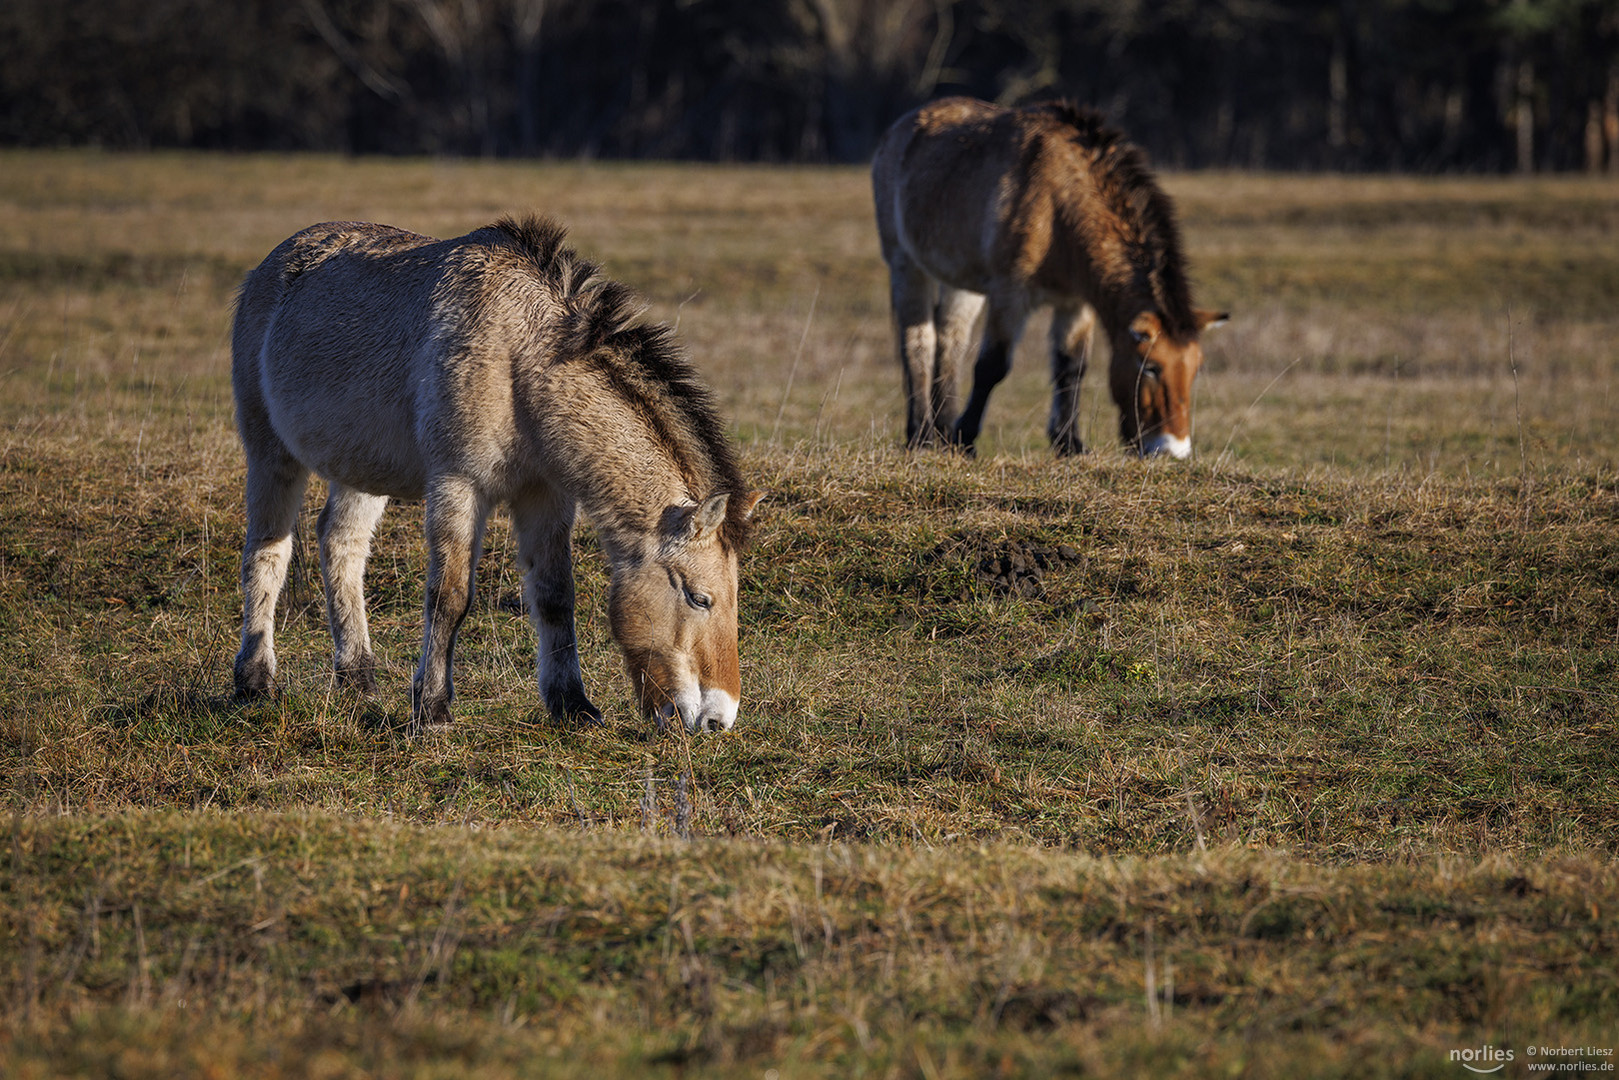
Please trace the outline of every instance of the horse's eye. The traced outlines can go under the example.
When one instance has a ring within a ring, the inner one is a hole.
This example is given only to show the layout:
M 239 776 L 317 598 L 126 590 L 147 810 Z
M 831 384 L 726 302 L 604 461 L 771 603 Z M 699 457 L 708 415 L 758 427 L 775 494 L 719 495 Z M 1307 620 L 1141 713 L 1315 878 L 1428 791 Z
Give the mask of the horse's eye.
M 699 610 L 708 611 L 712 606 L 712 599 L 707 595 L 695 592 L 688 587 L 684 589 L 685 600 L 691 606 Z
M 1160 380 L 1162 373 L 1162 369 L 1160 365 L 1151 362 L 1143 364 L 1141 371 L 1144 378 L 1154 380 Z

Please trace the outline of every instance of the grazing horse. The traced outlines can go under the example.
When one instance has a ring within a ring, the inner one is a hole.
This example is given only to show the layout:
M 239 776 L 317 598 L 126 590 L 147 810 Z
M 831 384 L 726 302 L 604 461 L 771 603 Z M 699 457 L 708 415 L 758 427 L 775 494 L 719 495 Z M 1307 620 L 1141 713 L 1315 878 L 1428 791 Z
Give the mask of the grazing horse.
M 1152 177 L 1142 153 L 1092 112 L 1059 101 L 1014 110 L 959 96 L 935 101 L 897 120 L 879 142 L 872 168 L 877 224 L 891 280 L 891 296 L 907 398 L 907 442 L 913 448 L 947 441 L 972 452 L 990 392 L 1009 372 L 1013 350 L 1033 307 L 1052 305 L 1051 353 L 1053 397 L 1047 433 L 1058 455 L 1081 452 L 1078 398 L 1098 319 L 1111 345 L 1110 388 L 1120 412 L 1124 443 L 1144 456 L 1164 452 L 1181 459 L 1191 452 L 1191 384 L 1203 358 L 1198 334 L 1227 316 L 1192 308 L 1173 205 Z M 981 315 L 987 316 L 970 397 L 957 417 L 957 373 Z
M 555 718 L 601 721 L 583 686 L 577 651 L 571 538 L 577 508 L 596 528 L 611 569 L 609 619 L 643 712 L 662 725 L 677 718 L 690 730 L 724 730 L 734 724 L 740 693 L 737 639 L 738 557 L 759 495 L 746 488 L 711 397 L 664 327 L 635 324 L 643 305 L 564 245 L 565 230 L 544 218 L 506 219 L 458 238 L 442 241 L 374 223 L 317 224 L 287 239 L 245 278 L 233 328 L 233 383 L 237 422 L 247 461 L 242 643 L 233 671 L 239 696 L 268 691 L 275 677 L 274 614 L 292 548 L 291 536 L 310 472 L 325 478 L 330 488 L 317 528 L 337 678 L 369 692 L 375 680 L 362 583 L 372 535 L 389 498 L 424 498 L 428 561 L 423 648 L 412 686 L 412 729 L 447 724 L 453 695 L 452 655 L 458 628 L 469 610 L 487 515 L 500 503 L 510 503 L 525 603 L 537 635 L 537 677 L 542 698 Z

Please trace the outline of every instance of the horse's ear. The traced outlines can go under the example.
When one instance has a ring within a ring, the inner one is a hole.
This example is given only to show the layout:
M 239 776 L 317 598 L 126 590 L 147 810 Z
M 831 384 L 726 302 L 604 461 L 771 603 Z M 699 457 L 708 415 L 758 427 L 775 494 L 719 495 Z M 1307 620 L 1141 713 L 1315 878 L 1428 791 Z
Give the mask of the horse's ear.
M 766 496 L 766 492 L 755 490 L 743 495 L 738 504 L 738 515 L 741 520 L 748 521 L 752 519 L 753 512 L 757 506 Z
M 1223 325 L 1229 321 L 1230 316 L 1229 312 L 1200 309 L 1195 309 L 1193 313 L 1198 331 Z
M 1138 343 L 1142 343 L 1160 336 L 1162 332 L 1162 322 L 1156 313 L 1149 311 L 1144 311 L 1137 315 L 1129 327 L 1129 332 L 1134 340 Z
M 686 539 L 693 541 L 705 539 L 714 535 L 725 520 L 729 499 L 729 493 L 721 493 L 709 497 L 692 510 L 686 524 Z

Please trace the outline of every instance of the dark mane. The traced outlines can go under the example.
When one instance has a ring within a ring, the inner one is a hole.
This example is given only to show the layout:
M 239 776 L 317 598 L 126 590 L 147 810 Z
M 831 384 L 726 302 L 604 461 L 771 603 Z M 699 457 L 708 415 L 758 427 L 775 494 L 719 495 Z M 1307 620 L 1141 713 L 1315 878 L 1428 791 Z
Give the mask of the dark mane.
M 1092 159 L 1097 186 L 1113 211 L 1127 224 L 1167 331 L 1177 341 L 1193 337 L 1197 331 L 1178 222 L 1173 202 L 1157 183 L 1144 151 L 1127 140 L 1120 130 L 1107 124 L 1099 112 L 1062 99 L 1030 107 L 1028 112 L 1043 115 L 1069 128 L 1076 143 L 1087 151 Z
M 566 229 L 551 219 L 529 214 L 520 218 L 504 217 L 494 225 L 549 286 L 554 297 L 565 309 L 563 336 L 571 360 L 595 364 L 621 398 L 629 404 L 685 475 L 697 498 L 724 491 L 731 495 L 731 509 L 721 530 L 722 542 L 735 551 L 746 544 L 750 523 L 740 513 L 748 487 L 743 481 L 735 452 L 710 389 L 681 350 L 668 326 L 638 322 L 647 304 L 629 287 L 602 277 L 600 267 L 565 245 Z

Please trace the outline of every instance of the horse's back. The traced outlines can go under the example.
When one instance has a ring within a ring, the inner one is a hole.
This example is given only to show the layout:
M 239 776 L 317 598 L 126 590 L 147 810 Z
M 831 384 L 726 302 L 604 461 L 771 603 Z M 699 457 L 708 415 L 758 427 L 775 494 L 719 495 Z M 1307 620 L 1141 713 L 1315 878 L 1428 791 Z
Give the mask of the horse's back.
M 319 276 L 341 275 L 345 260 L 375 261 L 440 242 L 424 236 L 385 225 L 362 222 L 325 222 L 307 227 L 284 240 L 245 278 L 238 297 L 236 324 L 238 333 L 261 327 L 307 273 L 320 271 Z M 326 265 L 338 259 L 337 268 Z

